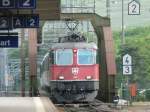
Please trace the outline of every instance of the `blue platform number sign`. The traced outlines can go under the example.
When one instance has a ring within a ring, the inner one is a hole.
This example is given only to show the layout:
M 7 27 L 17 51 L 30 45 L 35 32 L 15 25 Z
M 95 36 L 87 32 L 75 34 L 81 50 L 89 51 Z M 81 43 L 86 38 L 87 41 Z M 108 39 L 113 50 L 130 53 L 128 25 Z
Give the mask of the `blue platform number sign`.
M 7 17 L 0 17 L 0 30 L 2 30 L 9 29 L 10 25 L 10 21 L 8 20 L 11 20 Z
M 21 16 L 16 15 L 18 16 L 14 16 L 13 19 L 13 27 L 16 28 L 25 28 L 25 20 L 24 16 L 19 15 Z
M 19 3 L 18 8 L 36 8 L 36 0 L 19 0 L 18 3 Z
M 39 15 L 31 15 L 27 17 L 27 21 L 26 26 L 28 28 L 38 28 L 39 26 Z
M 0 8 L 15 8 L 15 0 L 0 0 Z
M 18 46 L 18 36 L 0 36 L 0 48 L 17 48 Z
M 39 15 L 37 14 L 33 14 L 31 15 L 27 14 L 23 14 L 21 15 L 17 15 L 13 16 L 13 28 L 38 28 L 39 26 Z

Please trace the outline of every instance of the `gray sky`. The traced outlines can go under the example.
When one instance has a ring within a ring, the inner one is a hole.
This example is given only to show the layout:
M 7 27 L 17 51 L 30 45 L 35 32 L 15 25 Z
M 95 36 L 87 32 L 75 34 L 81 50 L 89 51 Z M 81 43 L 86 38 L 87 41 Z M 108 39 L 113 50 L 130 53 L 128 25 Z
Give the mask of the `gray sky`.
M 139 0 L 139 1 L 141 5 L 141 15 L 128 15 L 128 3 L 132 1 L 133 0 L 124 0 L 124 16 L 125 24 L 125 28 L 132 28 L 137 26 L 141 26 L 150 25 L 150 0 Z M 111 1 L 110 4 L 111 21 L 112 26 L 115 31 L 117 28 L 117 30 L 121 29 L 122 13 L 122 0 L 109 0 Z M 106 0 L 96 0 L 96 11 L 99 15 L 106 16 Z

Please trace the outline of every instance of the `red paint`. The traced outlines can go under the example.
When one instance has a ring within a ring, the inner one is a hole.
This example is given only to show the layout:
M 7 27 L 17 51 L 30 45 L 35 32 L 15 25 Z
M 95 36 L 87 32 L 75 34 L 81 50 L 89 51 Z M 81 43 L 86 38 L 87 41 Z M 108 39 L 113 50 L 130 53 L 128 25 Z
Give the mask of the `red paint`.
M 130 84 L 129 87 L 130 95 L 133 97 L 135 97 L 137 93 L 137 85 L 135 84 Z
M 77 48 L 74 48 L 73 51 L 75 50 L 76 52 L 73 52 L 73 58 L 74 62 L 73 60 L 73 66 L 77 66 L 77 52 Z
M 99 80 L 99 66 L 98 64 L 90 65 L 78 65 L 77 62 L 77 50 L 79 49 L 75 48 L 73 50 L 73 64 L 69 66 L 70 65 L 65 66 L 53 65 L 52 64 L 50 70 L 51 76 L 51 80 L 59 80 L 59 76 L 64 76 L 64 80 L 86 80 L 86 76 L 92 76 L 92 80 Z M 72 69 L 79 69 L 76 71 L 75 72 L 74 74 Z
M 86 76 L 92 76 L 92 79 L 95 80 L 99 80 L 99 65 L 97 64 L 93 65 L 89 65 L 73 66 L 57 66 L 55 65 L 51 66 L 52 79 L 50 80 L 58 80 L 59 75 L 60 76 L 64 76 L 65 79 L 63 80 L 85 80 L 86 78 Z M 77 74 L 75 76 L 72 72 L 72 68 L 77 68 L 79 69 Z

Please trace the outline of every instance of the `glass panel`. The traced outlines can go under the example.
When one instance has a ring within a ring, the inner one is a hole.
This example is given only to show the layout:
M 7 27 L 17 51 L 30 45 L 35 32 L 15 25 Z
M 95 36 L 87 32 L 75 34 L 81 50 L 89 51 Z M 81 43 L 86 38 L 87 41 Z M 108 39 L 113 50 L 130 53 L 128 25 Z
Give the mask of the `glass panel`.
M 63 37 L 68 35 L 72 33 L 71 32 L 67 26 L 66 23 L 66 21 L 48 21 L 44 24 L 43 28 L 42 33 L 43 44 L 41 48 L 44 48 L 40 51 L 43 52 L 44 52 L 43 49 L 47 49 L 46 51 L 51 47 L 53 43 L 57 43 L 58 41 L 58 37 Z M 97 40 L 97 37 L 95 33 L 92 25 L 90 21 L 88 20 L 89 21 L 85 20 L 84 20 L 82 21 L 78 21 L 79 23 L 77 29 L 75 29 L 75 32 L 79 32 L 87 38 L 88 42 L 95 42 L 96 44 Z
M 78 52 L 78 64 L 83 65 L 91 65 L 96 63 L 96 51 L 85 49 L 79 49 Z
M 95 11 L 95 0 L 61 0 L 61 12 L 64 13 L 94 13 Z
M 64 50 L 60 49 L 56 51 L 56 64 L 59 65 L 69 65 L 73 64 L 73 53 L 71 49 L 62 49 Z

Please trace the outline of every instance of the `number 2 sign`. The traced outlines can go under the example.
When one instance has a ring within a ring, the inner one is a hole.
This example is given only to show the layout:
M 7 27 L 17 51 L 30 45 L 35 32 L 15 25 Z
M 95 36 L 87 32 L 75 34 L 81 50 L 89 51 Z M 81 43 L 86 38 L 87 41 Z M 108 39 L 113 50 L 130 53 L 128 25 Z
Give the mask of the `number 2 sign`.
M 26 27 L 31 28 L 37 28 L 39 25 L 39 16 L 37 15 L 31 15 L 27 17 Z
M 140 15 L 140 3 L 137 1 L 134 0 L 132 1 L 128 4 L 128 15 Z
M 5 16 L 0 16 L 0 30 L 7 30 L 12 28 L 12 25 L 11 18 L 9 18 Z
M 35 8 L 36 6 L 35 7 L 36 1 L 37 0 L 19 0 L 18 4 L 19 2 L 19 6 L 17 7 L 22 8 Z

